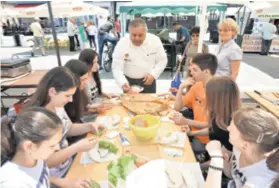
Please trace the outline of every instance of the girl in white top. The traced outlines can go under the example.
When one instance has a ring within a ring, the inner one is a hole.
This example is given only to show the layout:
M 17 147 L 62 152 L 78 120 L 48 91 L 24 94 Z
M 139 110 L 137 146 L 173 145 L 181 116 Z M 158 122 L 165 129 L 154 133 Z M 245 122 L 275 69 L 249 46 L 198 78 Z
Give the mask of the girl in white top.
M 17 116 L 15 122 L 14 122 L 6 117 L 1 120 L 2 127 L 1 130 L 1 162 L 3 165 L 0 169 L 0 187 L 3 188 L 49 188 L 50 186 L 48 167 L 44 161 L 57 150 L 59 150 L 59 142 L 62 137 L 62 132 L 63 126 L 61 120 L 52 112 L 44 108 L 38 107 L 33 107 L 24 110 Z
M 94 123 L 90 123 L 82 124 L 72 123 L 64 109 L 64 107 L 68 102 L 72 102 L 72 97 L 80 83 L 76 77 L 68 68 L 64 67 L 57 67 L 52 69 L 44 76 L 40 82 L 36 91 L 33 95 L 30 100 L 27 104 L 27 106 L 41 106 L 55 113 L 59 116 L 62 121 L 63 125 L 63 135 L 60 144 L 61 150 L 53 154 L 46 160 L 47 164 L 50 168 L 51 179 L 51 183 L 58 187 L 66 188 L 67 187 L 74 187 L 90 188 L 90 179 L 69 179 L 63 178 L 66 174 L 73 161 L 72 158 L 76 153 L 89 151 L 91 149 L 95 146 L 96 142 L 95 138 L 84 138 L 73 144 L 69 145 L 67 141 L 67 137 L 72 136 L 76 136 L 84 134 L 90 132 L 95 132 L 98 130 L 99 124 Z
M 84 90 L 88 98 L 88 103 L 90 104 L 88 110 L 90 112 L 95 112 L 102 113 L 111 108 L 112 104 L 107 102 L 104 102 L 103 98 L 109 98 L 109 99 L 120 96 L 116 94 L 112 94 L 104 93 L 102 89 L 102 83 L 99 75 L 98 56 L 97 52 L 95 50 L 89 49 L 85 49 L 80 52 L 79 59 L 87 65 L 88 69 L 87 69 L 89 76 L 87 84 L 85 86 Z
M 96 39 L 97 41 L 97 34 L 98 30 L 96 26 L 90 21 L 89 21 L 86 29 L 88 32 L 89 38 L 90 48 L 92 48 L 92 44 L 94 44 L 94 47 L 97 51 Z
M 226 152 L 224 155 L 224 165 L 223 163 L 221 145 L 216 141 L 210 142 L 207 146 L 210 155 L 214 160 L 214 164 L 211 165 L 207 180 L 207 184 L 206 188 L 212 187 L 217 188 L 221 185 L 221 173 L 222 169 L 226 175 L 232 178 L 228 185 L 228 188 L 269 188 L 277 176 L 279 171 L 278 167 L 279 149 L 279 122 L 273 115 L 260 109 L 250 108 L 248 109 L 241 109 L 235 114 L 229 127 L 230 141 L 234 147 L 232 155 L 230 157 Z

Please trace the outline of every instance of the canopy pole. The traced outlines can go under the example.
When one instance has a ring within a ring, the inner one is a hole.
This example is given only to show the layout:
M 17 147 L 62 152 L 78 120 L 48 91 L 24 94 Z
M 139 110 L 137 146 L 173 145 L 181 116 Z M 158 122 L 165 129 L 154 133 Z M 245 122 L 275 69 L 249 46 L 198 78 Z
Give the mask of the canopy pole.
M 206 18 L 207 6 L 206 4 L 202 4 L 201 13 L 199 21 L 200 25 L 200 30 L 199 37 L 200 35 L 198 46 L 198 53 L 201 53 L 202 51 L 203 35 L 204 37 L 205 31 L 205 27 L 206 23 L 205 25 Z
M 60 56 L 59 47 L 58 45 L 56 33 L 53 19 L 52 7 L 51 6 L 51 1 L 48 1 L 47 3 L 48 7 L 49 15 L 51 23 L 52 28 L 52 32 L 54 40 L 56 52 L 58 63 L 59 66 L 62 66 Z

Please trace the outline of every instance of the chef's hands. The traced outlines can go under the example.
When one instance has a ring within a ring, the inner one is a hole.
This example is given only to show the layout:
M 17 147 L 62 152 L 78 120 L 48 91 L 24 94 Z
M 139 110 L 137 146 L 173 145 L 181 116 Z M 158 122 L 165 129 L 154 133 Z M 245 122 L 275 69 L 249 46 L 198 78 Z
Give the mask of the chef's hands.
M 145 76 L 143 80 L 144 81 L 144 85 L 151 85 L 153 82 L 154 81 L 154 77 L 150 74 L 149 74 Z
M 125 93 L 128 93 L 130 90 L 131 89 L 129 83 L 126 83 L 122 85 L 122 88 Z
M 138 92 L 132 90 L 129 84 L 130 83 L 126 83 L 122 85 L 122 90 L 123 88 L 124 93 L 133 94 L 137 94 Z

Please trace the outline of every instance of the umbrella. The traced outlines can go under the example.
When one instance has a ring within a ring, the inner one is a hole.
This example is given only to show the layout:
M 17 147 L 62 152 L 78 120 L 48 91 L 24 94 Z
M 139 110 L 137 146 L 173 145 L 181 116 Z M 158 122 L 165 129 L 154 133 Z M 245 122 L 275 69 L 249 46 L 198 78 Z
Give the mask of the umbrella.
M 61 61 L 60 56 L 57 39 L 56 33 L 54 25 L 53 17 L 72 17 L 88 15 L 100 15 L 107 16 L 109 12 L 105 9 L 100 8 L 87 3 L 83 3 L 82 1 L 65 1 L 57 0 L 55 1 L 49 1 L 45 4 L 32 8 L 27 9 L 21 13 L 22 14 L 18 17 L 49 17 L 51 22 L 53 37 L 55 43 L 56 53 L 57 53 L 58 65 L 61 66 Z
M 3 17 L 1 16 L 6 17 L 15 17 L 20 15 L 20 12 L 17 11 L 9 8 L 6 8 L 2 9 L 1 7 L 0 16 Z
M 108 13 L 109 14 L 107 10 L 93 5 L 88 3 L 85 3 L 81 1 L 61 1 L 56 0 L 51 2 L 53 17 L 74 17 L 88 15 L 97 15 L 108 16 Z M 20 17 L 47 17 L 49 16 L 47 3 L 36 7 L 29 8 L 23 11 Z

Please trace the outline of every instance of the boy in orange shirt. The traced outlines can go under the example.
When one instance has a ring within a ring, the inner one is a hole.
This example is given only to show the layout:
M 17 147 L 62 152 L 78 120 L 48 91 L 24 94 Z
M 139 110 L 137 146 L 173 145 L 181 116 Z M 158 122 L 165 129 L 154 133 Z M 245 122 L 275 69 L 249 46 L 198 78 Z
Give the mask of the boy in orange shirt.
M 178 111 L 182 110 L 185 106 L 193 110 L 194 116 L 194 121 L 205 122 L 204 126 L 190 127 L 197 133 L 202 133 L 199 131 L 207 126 L 208 116 L 206 111 L 205 90 L 205 86 L 209 80 L 213 77 L 216 71 L 218 65 L 218 61 L 215 55 L 208 53 L 202 53 L 204 54 L 199 54 L 194 57 L 191 62 L 192 64 L 190 68 L 190 72 L 192 76 L 186 79 L 180 86 L 178 90 L 175 102 L 174 109 Z M 199 136 L 195 137 L 192 141 L 192 147 L 195 152 L 199 153 L 205 151 L 205 146 L 209 141 L 209 137 L 205 135 L 206 136 Z M 172 117 L 176 124 L 181 125 L 185 125 L 190 124 L 189 121 L 193 121 L 184 117 L 183 117 L 181 113 L 175 112 Z M 192 85 L 192 86 L 188 92 L 187 88 Z

